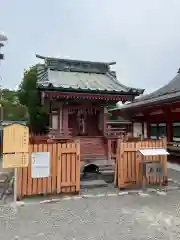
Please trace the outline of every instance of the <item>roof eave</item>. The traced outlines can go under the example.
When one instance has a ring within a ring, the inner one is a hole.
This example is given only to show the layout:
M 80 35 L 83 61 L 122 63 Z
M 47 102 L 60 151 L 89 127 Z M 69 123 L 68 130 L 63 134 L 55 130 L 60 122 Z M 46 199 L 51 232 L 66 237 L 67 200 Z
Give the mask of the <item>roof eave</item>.
M 52 86 L 50 87 L 39 85 L 36 87 L 41 91 L 51 91 L 68 92 L 74 92 L 91 93 L 97 93 L 104 94 L 121 95 L 126 95 L 133 96 L 133 97 L 137 96 L 137 93 L 132 92 L 128 91 L 129 92 L 117 91 L 100 90 L 96 89 L 96 90 L 89 89 L 75 88 L 65 88 L 57 87 L 57 88 Z
M 174 101 L 180 100 L 180 91 L 177 92 L 169 94 L 166 94 L 158 97 L 154 99 L 148 99 L 144 101 L 143 100 L 138 102 L 131 103 L 124 105 L 120 108 L 119 109 L 119 110 L 124 111 L 137 108 L 141 107 L 152 106 L 159 104 L 170 103 L 172 103 Z
M 108 112 L 111 112 L 116 111 L 121 109 L 119 107 L 115 107 L 117 108 L 108 109 Z

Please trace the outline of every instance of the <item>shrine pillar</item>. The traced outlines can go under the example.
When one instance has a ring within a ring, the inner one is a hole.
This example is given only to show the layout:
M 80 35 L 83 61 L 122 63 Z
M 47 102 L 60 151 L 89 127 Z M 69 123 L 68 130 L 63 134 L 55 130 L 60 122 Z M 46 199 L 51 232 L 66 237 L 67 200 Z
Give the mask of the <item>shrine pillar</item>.
M 60 134 L 61 132 L 62 134 L 63 128 L 63 112 L 62 105 L 59 106 L 59 112 L 58 110 L 59 115 L 59 119 L 58 117 L 59 122 L 58 126 Z
M 64 133 L 65 136 L 68 136 L 69 135 L 68 122 L 68 108 L 67 107 L 63 107 L 63 112 L 62 123 L 63 129 L 62 129 Z
M 144 130 L 143 135 L 144 138 L 148 138 L 147 133 L 147 123 L 145 121 L 143 125 L 144 125 L 144 129 L 143 127 Z
M 172 141 L 172 120 L 168 120 L 167 123 L 167 141 L 170 142 Z
M 151 126 L 150 121 L 147 121 L 146 124 L 147 128 L 146 126 L 147 132 L 147 138 L 150 138 L 151 136 Z
M 104 113 L 102 109 L 101 108 L 99 112 L 98 123 L 98 129 L 103 132 L 104 122 Z
M 108 112 L 108 111 L 106 107 L 104 107 L 104 109 L 103 114 L 104 112 L 103 121 L 103 131 L 105 135 L 107 128 Z
M 165 115 L 167 120 L 166 124 L 168 125 L 166 125 L 167 131 L 167 140 L 168 142 L 172 142 L 173 135 L 172 137 L 173 133 L 172 132 L 172 121 L 171 112 L 169 111 L 165 113 L 167 114 Z
M 145 117 L 144 120 L 146 122 L 145 127 L 146 125 L 146 134 L 147 138 L 151 138 L 151 123 L 150 119 L 151 119 L 149 115 L 147 114 L 145 114 L 144 117 Z

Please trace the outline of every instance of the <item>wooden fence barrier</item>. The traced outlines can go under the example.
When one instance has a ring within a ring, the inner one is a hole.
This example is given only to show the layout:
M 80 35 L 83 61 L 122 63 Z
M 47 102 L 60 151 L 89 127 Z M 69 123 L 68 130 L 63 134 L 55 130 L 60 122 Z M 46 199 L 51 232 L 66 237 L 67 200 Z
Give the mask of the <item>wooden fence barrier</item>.
M 17 199 L 20 199 L 25 196 L 30 196 L 44 194 L 74 193 L 81 191 L 80 190 L 80 145 L 79 141 L 76 141 L 72 143 L 53 143 L 33 144 L 29 145 L 29 163 L 28 167 L 24 168 L 19 168 L 17 171 L 16 185 L 17 193 Z M 32 166 L 31 157 L 32 152 L 50 152 L 50 176 L 45 178 L 32 178 L 31 171 L 31 164 Z
M 114 181 L 115 185 L 119 187 L 120 188 L 124 188 L 134 186 L 142 186 L 142 182 L 143 180 L 141 163 L 142 161 L 142 155 L 137 151 L 138 149 L 147 148 L 162 148 L 167 149 L 167 144 L 166 139 L 158 140 L 147 140 L 132 142 L 122 142 L 122 141 L 118 139 L 116 157 L 116 161 L 115 176 Z M 167 156 L 147 156 L 143 158 L 145 159 L 143 160 L 153 160 L 151 161 L 160 160 L 164 167 L 164 177 L 163 182 L 164 184 L 167 180 Z M 151 177 L 147 180 L 149 184 L 158 184 L 160 183 L 160 179 L 155 179 Z

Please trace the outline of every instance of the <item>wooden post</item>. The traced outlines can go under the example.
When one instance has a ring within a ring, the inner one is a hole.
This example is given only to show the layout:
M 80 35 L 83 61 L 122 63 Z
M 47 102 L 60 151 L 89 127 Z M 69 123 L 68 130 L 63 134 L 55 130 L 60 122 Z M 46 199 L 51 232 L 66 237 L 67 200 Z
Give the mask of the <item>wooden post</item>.
M 167 122 L 167 141 L 170 142 L 172 141 L 172 121 L 170 117 L 169 118 Z
M 171 109 L 167 108 L 163 108 L 162 111 L 163 109 L 165 119 L 167 119 L 166 123 L 167 135 L 166 133 L 167 137 L 167 141 L 170 142 L 172 141 L 172 119 L 171 115 L 172 117 Z
M 15 168 L 14 171 L 14 203 L 16 203 L 17 199 L 17 168 Z
M 119 149 L 119 139 L 117 139 L 116 152 L 115 168 L 114 181 L 114 185 L 119 187 L 118 184 L 118 167 L 120 166 L 118 166 L 120 154 Z
M 104 107 L 104 118 L 103 118 L 104 120 L 103 124 L 104 124 L 103 128 L 104 134 L 106 134 L 107 128 L 107 124 L 108 112 L 106 107 Z
M 76 142 L 76 150 L 77 148 L 76 157 L 77 155 L 76 164 L 76 177 L 77 175 L 76 180 L 76 192 L 78 192 L 79 194 L 80 190 L 80 142 L 78 139 Z
M 62 122 L 63 120 L 62 116 L 63 118 L 62 113 L 62 105 L 60 105 L 59 110 L 59 122 L 58 127 L 59 125 L 59 131 L 61 135 L 62 131 L 62 124 L 63 126 Z
M 50 100 L 49 103 L 49 127 L 51 130 L 52 126 L 52 113 L 51 115 L 52 108 L 52 104 Z
M 69 108 L 65 107 L 63 109 L 63 128 L 64 134 L 65 136 L 69 135 L 68 128 L 68 109 Z
M 112 154 L 112 140 L 110 139 L 107 140 L 108 146 L 108 164 L 110 164 L 112 159 L 111 160 Z
M 150 130 L 150 123 L 151 122 L 147 121 L 147 138 L 148 138 L 152 137 L 149 135 L 151 135 Z
M 124 186 L 124 142 L 123 144 L 122 140 L 118 139 L 118 155 L 117 153 L 118 157 L 118 186 L 119 188 L 123 188 Z

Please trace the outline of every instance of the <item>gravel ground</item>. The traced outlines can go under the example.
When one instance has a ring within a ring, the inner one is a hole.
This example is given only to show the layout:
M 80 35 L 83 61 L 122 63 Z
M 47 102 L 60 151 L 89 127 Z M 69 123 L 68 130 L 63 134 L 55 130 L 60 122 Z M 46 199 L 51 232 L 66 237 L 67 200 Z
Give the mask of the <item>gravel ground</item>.
M 26 201 L 29 203 L 23 207 L 4 206 L 0 207 L 0 239 L 11 240 L 15 239 L 24 240 L 54 240 L 58 239 L 73 240 L 93 239 L 104 240 L 109 239 L 114 240 L 118 239 L 135 240 L 156 239 L 173 240 L 180 239 L 180 191 L 169 191 L 166 196 L 159 196 L 156 194 L 151 194 L 147 196 L 128 195 L 115 197 L 109 197 L 69 200 L 53 203 L 40 204 L 36 201 Z M 115 188 L 110 184 L 108 188 L 94 189 L 90 189 L 87 193 L 95 194 L 102 193 L 115 192 Z M 180 172 L 170 169 L 168 174 L 170 178 L 180 182 Z
M 173 191 L 164 196 L 153 195 L 146 197 L 131 195 L 115 197 L 101 198 L 94 198 L 74 200 L 68 200 L 57 203 L 27 205 L 19 208 L 2 207 L 0 210 L 0 239 L 10 240 L 14 239 L 33 240 L 52 240 L 60 239 L 73 240 L 78 239 L 82 240 L 95 239 L 114 240 L 119 239 L 134 240 L 157 239 L 172 240 L 180 239 L 180 191 Z

